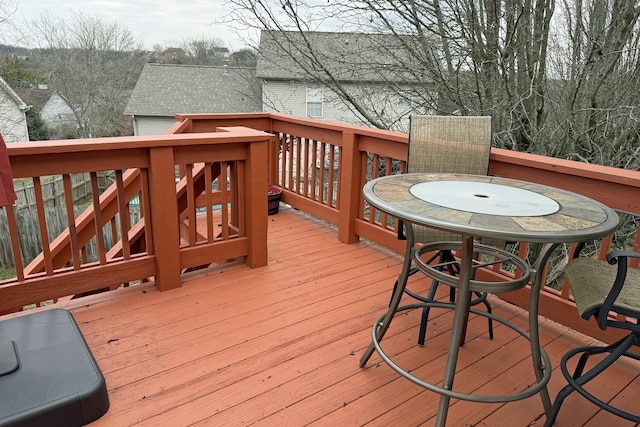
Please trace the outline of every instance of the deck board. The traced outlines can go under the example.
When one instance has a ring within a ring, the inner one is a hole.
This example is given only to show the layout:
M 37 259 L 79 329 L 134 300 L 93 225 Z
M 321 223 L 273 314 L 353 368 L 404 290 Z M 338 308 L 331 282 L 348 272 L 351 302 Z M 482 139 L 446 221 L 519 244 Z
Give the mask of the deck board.
M 346 426 L 433 425 L 439 397 L 401 378 L 374 353 L 364 370 L 358 367 L 359 358 L 369 342 L 372 323 L 386 308 L 391 287 L 400 270 L 401 256 L 365 241 L 349 245 L 338 242 L 335 228 L 292 209 L 281 207 L 280 213 L 269 217 L 269 265 L 251 270 L 239 261 L 185 274 L 183 287 L 160 293 L 149 283 L 64 303 L 63 307 L 71 309 L 106 379 L 111 403 L 108 413 L 91 426 L 163 425 L 233 426 L 256 423 L 267 426 Z M 495 324 L 495 340 L 488 339 L 486 318 L 471 316 L 466 345 L 461 349 L 455 388 L 487 394 L 525 389 L 533 380 L 528 343 L 504 325 Z M 425 347 L 416 346 L 420 314 L 417 310 L 399 313 L 382 344 L 398 363 L 421 377 L 438 384 L 442 379 L 452 316 L 451 310 L 432 309 Z M 542 423 L 542 406 L 538 396 L 506 404 L 482 404 L 452 399 L 448 419 L 451 426 L 523 426 Z M 552 398 L 565 383 L 556 368 L 564 351 L 591 340 L 553 322 L 541 318 L 541 337 L 555 369 L 549 386 Z M 631 408 L 640 394 L 638 363 L 627 363 L 594 384 L 599 392 Z M 556 425 L 627 425 L 576 395 L 567 399 Z M 527 329 L 526 312 L 492 296 L 493 311 Z M 425 277 L 411 278 L 411 289 L 424 292 L 429 285 Z M 446 286 L 441 288 L 437 298 L 448 298 Z

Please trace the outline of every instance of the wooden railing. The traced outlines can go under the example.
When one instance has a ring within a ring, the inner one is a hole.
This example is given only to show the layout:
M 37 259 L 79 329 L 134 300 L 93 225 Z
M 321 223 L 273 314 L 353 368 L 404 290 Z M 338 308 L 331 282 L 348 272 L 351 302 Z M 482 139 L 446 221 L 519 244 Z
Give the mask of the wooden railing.
M 266 241 L 268 169 L 264 162 L 274 141 L 271 135 L 248 128 L 216 128 L 217 132 L 190 134 L 176 134 L 177 127 L 167 135 L 152 137 L 110 138 L 95 140 L 55 141 L 11 144 L 8 150 L 14 178 L 33 180 L 38 222 L 37 233 L 42 243 L 42 252 L 35 259 L 24 262 L 20 251 L 21 218 L 15 216 L 14 209 L 5 209 L 16 272 L 16 278 L 0 282 L 0 312 L 16 311 L 27 305 L 87 294 L 150 279 L 162 290 L 180 287 L 181 274 L 189 270 L 241 257 L 253 268 L 267 263 Z M 63 232 L 52 236 L 47 223 L 47 211 L 56 207 L 44 206 L 40 184 L 42 176 L 61 175 L 65 184 L 65 205 L 68 226 Z M 75 219 L 70 175 L 89 172 L 91 179 L 92 203 Z M 96 176 L 99 171 L 112 173 L 115 183 L 100 195 Z M 140 206 L 139 221 L 132 223 L 129 208 L 134 202 Z
M 266 218 L 255 219 L 253 212 L 266 212 L 266 197 L 256 189 L 266 187 L 266 181 L 283 189 L 281 201 L 337 226 L 339 239 L 346 244 L 365 238 L 402 253 L 405 243 L 397 239 L 397 222 L 364 202 L 361 193 L 363 185 L 372 178 L 404 171 L 407 152 L 407 134 L 326 122 L 275 113 L 210 115 L 179 115 L 169 135 L 150 138 L 130 138 L 45 144 L 10 147 L 11 163 L 17 178 L 102 170 L 140 169 L 139 178 L 129 171 L 116 178 L 114 201 L 100 199 L 84 228 L 95 230 L 94 222 L 107 224 L 126 222 L 127 202 L 134 193 L 141 199 L 143 224 L 129 228 L 129 255 L 125 255 L 127 243 L 121 240 L 101 259 L 75 271 L 76 260 L 70 262 L 67 254 L 58 258 L 44 250 L 37 269 L 0 288 L 0 308 L 5 310 L 30 301 L 50 299 L 118 285 L 133 280 L 154 277 L 161 290 L 179 286 L 181 271 L 221 260 L 216 254 L 246 256 L 250 266 L 266 263 Z M 490 161 L 490 174 L 550 185 L 586 195 L 623 212 L 640 216 L 640 173 L 493 148 Z M 596 337 L 607 338 L 596 327 L 579 319 L 567 288 L 545 288 L 541 300 L 541 314 Z M 198 206 L 226 205 L 225 201 L 231 204 L 227 231 L 212 232 L 212 221 L 207 218 L 207 235 L 200 234 L 192 227 Z M 528 288 L 500 296 L 525 308 L 528 304 Z M 617 239 L 638 250 L 637 227 L 633 227 L 631 238 Z M 219 183 L 229 181 L 231 186 L 221 185 L 216 192 L 209 191 L 215 176 Z M 605 239 L 598 256 L 603 257 L 611 246 L 611 239 Z M 516 249 L 524 258 L 533 249 L 522 243 Z M 74 254 L 87 239 L 77 233 Z M 181 182 L 176 186 L 171 172 L 176 168 L 180 170 Z M 264 132 L 244 133 L 237 130 L 238 125 Z M 228 250 L 215 252 L 223 242 Z M 32 154 L 40 156 L 38 163 L 33 163 Z M 174 244 L 182 236 L 183 247 Z M 228 133 L 210 133 L 226 128 Z M 79 226 L 80 218 L 68 228 Z M 23 287 L 29 281 L 37 286 Z M 22 288 L 39 290 L 18 292 Z M 142 190 L 131 193 L 130 187 Z M 511 274 L 494 270 L 495 274 Z M 229 177 L 222 176 L 229 168 Z M 68 232 L 72 242 L 74 233 Z
M 397 239 L 397 221 L 367 205 L 361 195 L 362 188 L 368 179 L 405 171 L 408 139 L 407 134 L 325 122 L 279 114 L 245 116 L 222 115 L 214 116 L 205 115 L 179 116 L 178 120 L 191 120 L 194 130 L 201 129 L 206 130 L 216 126 L 240 124 L 272 133 L 278 138 L 279 151 L 277 174 L 271 176 L 271 182 L 283 187 L 283 201 L 337 226 L 339 239 L 347 244 L 366 238 L 400 253 L 404 253 L 404 242 Z M 490 159 L 490 174 L 548 185 L 579 193 L 599 201 L 631 217 L 640 216 L 640 172 L 593 165 L 493 148 Z M 587 323 L 579 318 L 567 286 L 560 278 L 560 284 L 545 287 L 541 297 L 540 314 L 605 341 L 615 338 L 612 332 L 603 333 L 594 323 Z M 598 248 L 598 256 L 603 260 L 614 241 L 636 250 L 640 249 L 640 238 L 636 222 L 627 218 L 626 236 L 608 236 Z M 526 309 L 529 301 L 529 287 L 518 291 L 499 295 L 505 299 Z M 536 250 L 523 242 L 516 249 L 520 256 L 531 259 Z M 560 248 L 559 268 L 567 261 L 575 245 Z M 508 276 L 510 272 L 498 271 Z

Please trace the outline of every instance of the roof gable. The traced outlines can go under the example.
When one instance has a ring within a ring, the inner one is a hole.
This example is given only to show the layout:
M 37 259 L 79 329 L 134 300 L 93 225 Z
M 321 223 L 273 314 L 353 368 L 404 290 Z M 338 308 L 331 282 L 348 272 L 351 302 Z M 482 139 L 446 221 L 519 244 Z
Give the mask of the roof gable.
M 44 107 L 51 97 L 53 93 L 51 90 L 47 89 L 25 88 L 19 88 L 15 90 L 25 102 L 34 107 L 37 112 L 41 112 Z
M 7 97 L 13 101 L 20 110 L 25 111 L 29 109 L 27 104 L 23 100 L 5 80 L 0 76 L 0 89 L 5 93 Z

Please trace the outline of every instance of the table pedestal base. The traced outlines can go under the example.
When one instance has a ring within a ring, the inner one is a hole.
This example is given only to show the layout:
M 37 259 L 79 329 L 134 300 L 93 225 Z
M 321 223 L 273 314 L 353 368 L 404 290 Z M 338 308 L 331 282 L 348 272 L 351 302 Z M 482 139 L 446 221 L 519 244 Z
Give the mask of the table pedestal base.
M 451 389 L 445 389 L 421 379 L 413 375 L 396 364 L 383 350 L 377 337 L 377 332 L 383 321 L 385 315 L 381 315 L 377 320 L 372 329 L 372 345 L 383 361 L 401 376 L 418 385 L 424 388 L 442 395 L 462 400 L 485 403 L 501 403 L 525 399 L 539 393 L 545 388 L 550 378 L 551 370 L 546 368 L 551 366 L 550 358 L 542 346 L 539 346 L 544 368 L 543 369 L 544 374 L 541 380 L 526 390 L 522 392 L 509 395 L 479 395 L 457 392 Z M 514 324 L 491 313 L 471 308 L 470 312 L 480 316 L 484 316 L 500 323 L 510 328 L 528 340 L 530 340 L 530 336 L 526 331 Z M 427 307 L 449 309 L 455 309 L 455 305 L 451 303 L 437 302 L 411 304 L 399 307 L 396 312 L 422 308 Z
M 506 251 L 474 242 L 473 237 L 464 235 L 461 242 L 442 242 L 427 244 L 415 249 L 412 238 L 408 238 L 403 268 L 392 296 L 388 311 L 375 322 L 372 331 L 372 341 L 360 360 L 360 367 L 364 366 L 375 350 L 378 352 L 385 363 L 405 378 L 425 388 L 441 395 L 436 423 L 440 427 L 445 426 L 450 398 L 488 403 L 506 402 L 523 399 L 539 393 L 546 411 L 550 404 L 546 385 L 549 381 L 551 372 L 549 357 L 540 345 L 537 321 L 537 298 L 533 298 L 530 310 L 530 335 L 515 325 L 493 314 L 473 309 L 469 305 L 471 291 L 496 292 L 506 292 L 522 288 L 528 283 L 532 273 L 531 269 L 525 261 Z M 493 319 L 514 330 L 530 341 L 536 384 L 523 392 L 510 395 L 494 396 L 474 395 L 453 391 L 453 383 L 462 334 L 465 329 L 469 312 Z M 380 343 L 397 311 L 423 307 L 441 307 L 455 310 L 442 387 L 424 381 L 412 375 L 395 364 L 382 350 Z M 406 286 L 412 262 L 429 277 L 460 289 L 455 305 L 433 301 L 400 307 L 400 302 Z M 513 279 L 497 282 L 486 282 L 475 280 L 475 269 L 486 264 L 475 260 L 482 255 L 495 258 L 490 264 L 512 263 L 521 274 Z M 460 277 L 450 276 L 422 261 L 421 256 L 429 251 L 451 250 L 460 252 Z M 534 292 L 538 292 L 540 275 L 535 275 Z M 543 251 L 542 259 L 546 262 L 548 251 Z M 409 230 L 409 237 L 414 234 Z

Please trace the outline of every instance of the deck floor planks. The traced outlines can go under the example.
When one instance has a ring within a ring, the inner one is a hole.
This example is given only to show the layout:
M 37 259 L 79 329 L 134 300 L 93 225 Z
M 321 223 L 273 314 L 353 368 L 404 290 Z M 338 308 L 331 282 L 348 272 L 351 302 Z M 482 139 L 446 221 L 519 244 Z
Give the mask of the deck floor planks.
M 269 341 L 273 339 L 268 336 L 261 337 L 262 329 L 256 330 L 255 326 L 250 334 L 239 334 L 232 331 L 225 336 L 217 337 L 201 337 L 206 341 L 214 340 L 215 341 L 224 341 L 230 339 L 236 339 L 242 341 L 249 341 L 248 346 L 258 350 L 263 349 L 263 351 L 270 350 Z M 239 355 L 237 354 L 226 354 L 219 363 L 226 363 Z M 186 372 L 178 375 L 178 378 L 184 378 L 184 375 L 194 376 L 194 369 L 187 367 Z M 364 300 L 362 303 L 362 308 L 361 313 L 367 313 L 366 306 L 371 306 L 371 302 Z M 269 315 L 267 314 L 263 323 L 265 323 L 264 330 L 267 331 L 274 328 L 268 324 Z M 288 330 L 290 331 L 285 331 L 287 337 L 295 338 L 296 336 L 294 331 Z M 201 355 L 197 350 L 196 352 L 192 352 L 191 357 L 195 358 Z M 259 336 L 252 341 L 250 336 L 251 334 Z M 238 348 L 232 349 L 234 353 L 240 353 Z M 202 353 L 206 353 L 211 350 L 202 349 Z M 230 347 L 233 347 L 234 343 L 232 342 L 231 344 L 226 344 Z M 327 337 L 327 339 L 333 339 L 334 335 Z M 159 370 L 158 375 L 162 374 L 163 370 Z M 271 334 L 277 334 L 278 330 L 275 328 L 275 332 Z M 317 325 L 309 325 L 314 328 L 317 328 Z M 301 332 L 306 333 L 307 329 L 305 328 Z M 326 321 L 320 318 L 319 322 L 323 322 Z M 352 310 L 348 307 L 342 310 Z M 252 325 L 245 325 L 244 328 L 249 327 Z M 308 315 L 315 315 L 313 312 Z M 310 345 L 314 345 L 312 341 Z M 288 329 L 295 329 L 292 327 Z M 222 348 L 220 351 L 224 351 Z
M 371 422 L 375 425 L 384 425 L 398 416 L 401 425 L 417 425 L 417 420 L 426 419 L 437 408 L 439 397 L 431 392 L 423 392 L 423 389 L 394 374 L 392 381 L 373 391 L 366 396 L 344 408 L 343 414 L 338 413 L 330 414 L 319 421 L 318 425 L 330 425 L 359 405 L 361 418 L 357 418 L 357 425 Z M 441 333 L 436 336 L 430 336 L 422 349 L 416 346 L 417 330 L 415 327 L 406 340 L 409 345 L 393 358 L 401 366 L 411 369 L 412 374 L 420 378 L 435 384 L 441 384 L 449 339 L 448 333 Z M 482 341 L 482 351 L 500 348 L 511 340 L 509 333 L 503 326 L 496 326 L 494 340 L 489 340 L 486 334 L 486 324 L 482 318 L 470 323 L 467 347 L 478 340 Z M 477 356 L 471 351 L 461 351 L 457 367 L 458 372 L 473 364 Z M 407 412 L 403 411 L 404 404 L 420 394 L 427 398 L 419 402 L 419 410 Z M 442 316 L 443 323 L 451 323 L 453 314 L 448 313 Z M 382 344 L 383 348 L 395 349 L 392 342 L 387 344 L 383 339 Z M 383 362 L 379 369 L 391 370 Z M 373 361 L 380 360 L 378 356 L 374 354 Z
M 93 426 L 158 425 L 232 426 L 254 422 L 260 425 L 392 425 L 433 425 L 439 397 L 401 378 L 374 353 L 365 370 L 358 367 L 358 361 L 370 338 L 372 322 L 385 310 L 391 287 L 401 268 L 401 257 L 366 241 L 347 246 L 337 241 L 335 228 L 292 209 L 281 207 L 279 214 L 269 217 L 269 266 L 251 270 L 238 262 L 185 274 L 183 288 L 160 293 L 148 283 L 65 303 L 73 312 L 108 382 L 111 410 Z M 493 392 L 501 389 L 507 378 L 525 381 L 532 376 L 528 344 L 501 325 L 496 327 L 494 341 L 488 339 L 485 318 L 471 319 L 468 344 L 462 350 L 455 385 Z M 426 346 L 422 349 L 416 345 L 419 310 L 399 314 L 382 343 L 398 355 L 393 359 L 436 382 L 441 380 L 451 318 L 450 310 L 432 310 Z M 541 404 L 537 395 L 523 401 L 504 404 L 483 404 L 451 400 L 448 425 L 504 426 L 540 424 Z M 557 425 L 626 425 L 615 416 L 599 411 L 575 393 L 563 405 Z M 555 367 L 566 350 L 586 340 L 568 328 L 541 321 L 541 335 Z M 633 407 L 640 390 L 637 384 L 638 364 L 633 362 L 597 387 L 614 389 L 630 384 L 616 399 Z M 527 330 L 524 312 L 494 298 L 496 312 L 514 319 Z M 550 383 L 552 398 L 565 381 L 557 370 Z M 427 279 L 411 280 L 420 292 L 428 287 Z M 483 373 L 491 366 L 494 371 L 489 377 L 473 374 L 475 369 Z M 571 415 L 577 411 L 586 414 L 575 423 Z M 437 296 L 447 299 L 447 286 Z M 494 352 L 485 358 L 477 355 Z

